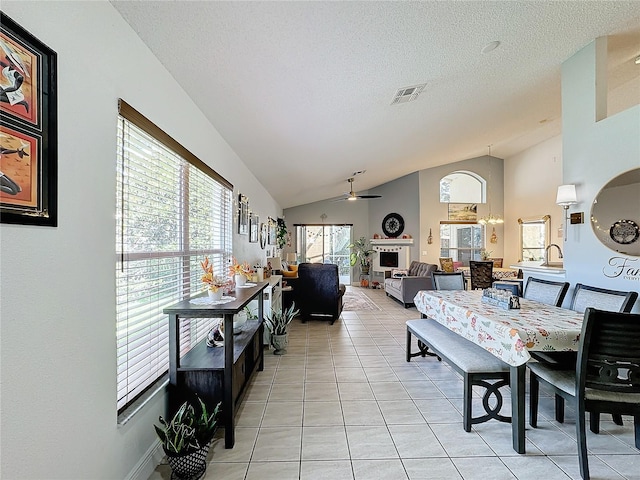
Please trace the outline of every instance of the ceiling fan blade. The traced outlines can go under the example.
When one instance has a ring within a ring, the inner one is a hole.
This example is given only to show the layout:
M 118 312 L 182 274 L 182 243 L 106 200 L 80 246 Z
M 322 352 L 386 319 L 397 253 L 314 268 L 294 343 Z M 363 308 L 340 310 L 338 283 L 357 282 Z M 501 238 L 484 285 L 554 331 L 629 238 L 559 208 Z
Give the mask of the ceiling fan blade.
M 372 194 L 366 194 L 364 195 L 356 195 L 357 198 L 368 199 L 382 198 L 382 195 Z

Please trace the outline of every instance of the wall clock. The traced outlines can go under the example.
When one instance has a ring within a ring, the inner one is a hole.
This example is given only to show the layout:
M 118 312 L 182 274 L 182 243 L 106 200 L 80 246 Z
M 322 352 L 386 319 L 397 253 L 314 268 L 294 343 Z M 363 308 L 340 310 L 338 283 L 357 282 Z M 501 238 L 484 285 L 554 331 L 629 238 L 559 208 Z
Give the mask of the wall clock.
M 396 213 L 391 213 L 384 217 L 382 224 L 382 229 L 385 235 L 392 238 L 395 238 L 402 234 L 404 227 L 404 220 L 402 216 Z
M 609 230 L 609 235 L 614 242 L 625 245 L 633 243 L 638 240 L 640 233 L 640 228 L 637 223 L 631 220 L 619 220 L 612 225 Z

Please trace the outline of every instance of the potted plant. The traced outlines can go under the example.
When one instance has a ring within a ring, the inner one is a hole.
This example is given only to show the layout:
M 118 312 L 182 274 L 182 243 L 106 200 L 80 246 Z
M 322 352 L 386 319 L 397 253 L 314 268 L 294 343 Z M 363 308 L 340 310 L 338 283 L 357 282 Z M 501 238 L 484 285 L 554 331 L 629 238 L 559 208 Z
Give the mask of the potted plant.
M 368 240 L 364 237 L 359 237 L 361 238 L 348 246 L 352 251 L 350 258 L 350 265 L 354 266 L 359 263 L 362 275 L 368 275 L 370 267 L 371 257 L 375 252 L 375 250 L 371 249 Z
M 287 242 L 287 233 L 288 233 L 286 224 L 284 218 L 277 218 L 277 231 L 276 235 L 278 247 L 282 249 L 286 246 Z
M 227 283 L 224 278 L 214 275 L 213 269 L 213 265 L 206 256 L 205 259 L 201 264 L 204 274 L 201 278 L 202 282 L 206 284 L 208 293 L 210 299 L 217 301 L 221 300 L 223 293 L 223 288 Z
M 239 263 L 233 256 L 232 258 L 232 262 L 229 268 L 229 272 L 233 277 L 237 288 L 238 287 L 243 287 L 246 283 L 246 281 L 251 279 L 253 272 L 248 262 Z
M 199 408 L 197 413 L 193 405 L 188 402 L 183 403 L 175 414 L 168 422 L 160 415 L 159 420 L 161 426 L 154 425 L 155 430 L 161 442 L 174 476 L 172 478 L 182 479 L 199 478 L 204 474 L 207 464 L 206 459 L 216 428 L 218 415 L 221 403 L 218 403 L 213 411 L 209 413 L 203 401 L 198 396 Z
M 295 309 L 295 302 L 292 302 L 292 305 L 287 309 L 280 312 L 276 311 L 272 311 L 271 315 L 265 318 L 265 323 L 271 334 L 271 342 L 275 349 L 274 354 L 279 355 L 286 353 L 286 347 L 288 343 L 288 326 L 292 320 L 300 311 Z

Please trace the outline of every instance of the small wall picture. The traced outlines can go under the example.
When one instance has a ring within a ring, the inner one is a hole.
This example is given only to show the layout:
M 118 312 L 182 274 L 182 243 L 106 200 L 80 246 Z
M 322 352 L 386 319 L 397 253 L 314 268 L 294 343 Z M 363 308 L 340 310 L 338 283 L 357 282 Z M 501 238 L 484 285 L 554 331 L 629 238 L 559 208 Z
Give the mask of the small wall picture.
M 249 240 L 252 244 L 258 242 L 259 232 L 259 216 L 250 213 L 249 220 Z
M 477 204 L 449 203 L 448 208 L 448 221 L 470 221 L 472 222 L 477 221 Z
M 277 221 L 270 217 L 268 219 L 268 244 L 271 245 L 275 245 L 276 243 L 276 222 Z
M 249 203 L 247 197 L 239 193 L 238 200 L 239 204 L 238 209 L 238 233 L 244 235 L 249 234 Z

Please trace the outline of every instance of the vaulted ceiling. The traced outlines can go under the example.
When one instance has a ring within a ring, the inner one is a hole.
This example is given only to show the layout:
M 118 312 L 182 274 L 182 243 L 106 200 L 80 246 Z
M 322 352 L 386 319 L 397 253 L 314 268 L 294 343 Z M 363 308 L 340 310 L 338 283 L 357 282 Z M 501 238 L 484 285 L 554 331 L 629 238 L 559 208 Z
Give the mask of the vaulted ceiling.
M 283 208 L 339 196 L 350 189 L 347 180 L 356 171 L 367 170 L 354 181 L 355 191 L 362 191 L 418 170 L 486 154 L 506 158 L 561 132 L 560 72 L 562 63 L 598 36 L 610 35 L 609 81 L 611 108 L 622 108 L 640 101 L 640 66 L 633 61 L 640 53 L 640 1 L 424 1 L 420 2 L 238 1 L 112 1 L 113 5 L 174 77 L 248 167 Z M 424 84 L 424 90 L 415 100 L 391 105 L 398 89 Z M 487 52 L 495 40 L 501 44 Z

